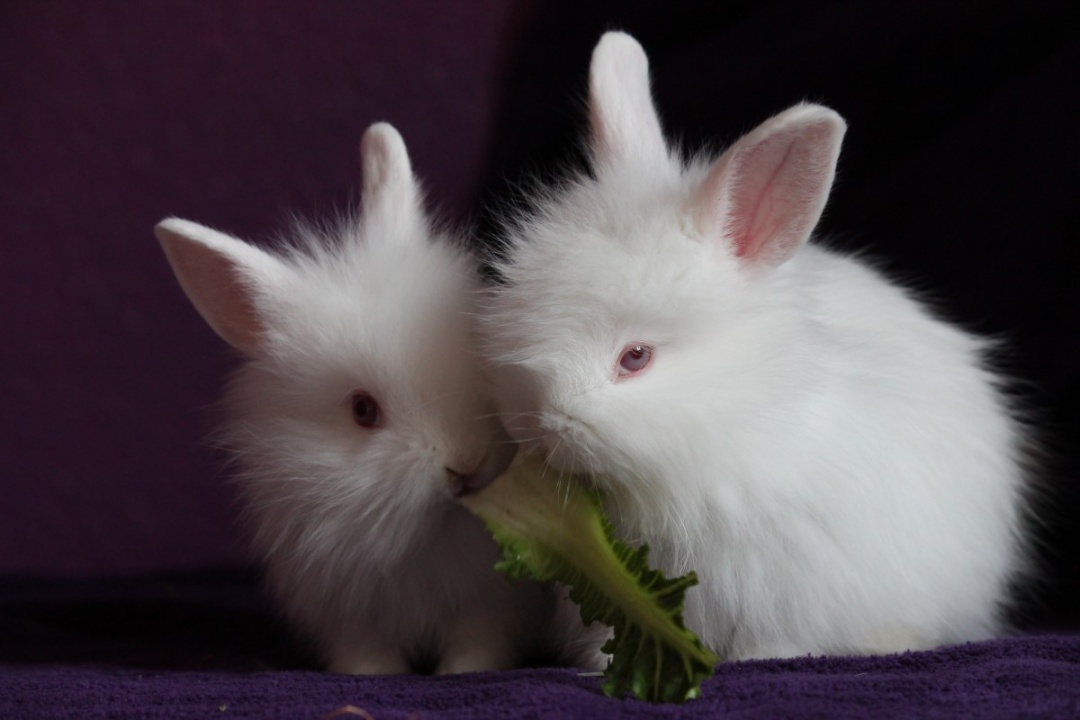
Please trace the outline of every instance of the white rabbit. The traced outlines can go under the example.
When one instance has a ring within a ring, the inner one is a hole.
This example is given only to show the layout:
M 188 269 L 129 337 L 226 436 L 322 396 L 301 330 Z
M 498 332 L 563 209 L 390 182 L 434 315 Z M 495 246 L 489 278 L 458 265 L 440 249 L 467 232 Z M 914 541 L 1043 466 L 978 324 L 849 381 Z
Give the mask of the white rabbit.
M 480 282 L 476 265 L 456 236 L 431 229 L 402 139 L 390 125 L 375 124 L 366 132 L 361 147 L 363 175 L 362 213 L 331 228 L 298 227 L 294 247 L 278 255 L 191 222 L 169 218 L 154 228 L 180 284 L 210 327 L 247 358 L 228 388 L 225 400 L 229 419 L 223 436 L 242 466 L 241 489 L 256 553 L 265 564 L 268 583 L 290 619 L 317 646 L 331 670 L 346 673 L 403 673 L 426 661 L 441 673 L 507 668 L 520 663 L 545 637 L 552 610 L 551 589 L 529 582 L 511 583 L 494 569 L 498 551 L 482 524 L 453 500 L 456 494 L 492 479 L 513 452 L 494 415 L 476 358 L 468 321 Z
M 507 220 L 505 257 L 494 261 L 503 283 L 492 289 L 480 322 L 483 352 L 496 374 L 497 397 L 508 431 L 560 471 L 593 473 L 624 539 L 651 545 L 653 561 L 672 574 L 696 569 L 701 585 L 688 593 L 686 620 L 707 644 L 731 659 L 898 651 L 990 637 L 1004 631 L 1003 608 L 1011 581 L 1026 570 L 1024 428 L 1015 420 L 983 358 L 988 344 L 934 317 L 924 306 L 866 264 L 806 242 L 826 203 L 846 123 L 822 106 L 800 104 L 763 123 L 716 159 L 700 158 L 685 166 L 665 141 L 650 97 L 647 58 L 631 36 L 609 32 L 594 50 L 589 77 L 593 173 L 541 194 L 531 215 Z

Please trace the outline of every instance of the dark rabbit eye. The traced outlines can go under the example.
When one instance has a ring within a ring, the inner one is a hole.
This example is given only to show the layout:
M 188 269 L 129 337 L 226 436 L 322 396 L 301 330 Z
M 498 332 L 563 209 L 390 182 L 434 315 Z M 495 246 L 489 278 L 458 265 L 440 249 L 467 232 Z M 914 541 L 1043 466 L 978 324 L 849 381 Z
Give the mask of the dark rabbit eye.
M 377 401 L 369 394 L 365 392 L 356 392 L 352 398 L 352 410 L 353 418 L 357 425 L 364 427 L 373 427 L 379 424 L 381 419 L 381 413 Z
M 619 360 L 618 377 L 628 377 L 639 373 L 648 367 L 651 362 L 653 355 L 653 347 L 643 344 L 634 344 L 627 347 L 623 352 Z

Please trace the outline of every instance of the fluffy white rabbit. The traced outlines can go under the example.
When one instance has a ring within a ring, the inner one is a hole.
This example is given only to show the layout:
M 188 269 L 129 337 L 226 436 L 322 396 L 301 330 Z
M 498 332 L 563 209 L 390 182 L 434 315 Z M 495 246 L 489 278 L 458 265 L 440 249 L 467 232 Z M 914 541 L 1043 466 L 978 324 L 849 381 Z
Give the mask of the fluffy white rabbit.
M 1025 437 L 984 360 L 987 343 L 938 319 L 926 307 L 865 263 L 806 242 L 826 204 L 846 123 L 834 112 L 817 105 L 799 104 L 760 125 L 718 157 L 683 163 L 665 141 L 650 95 L 647 58 L 639 45 L 626 34 L 608 33 L 594 51 L 589 73 L 593 173 L 541 194 L 531 215 L 507 220 L 505 257 L 495 263 L 504 283 L 492 289 L 481 320 L 484 354 L 496 372 L 498 403 L 508 430 L 562 472 L 590 472 L 605 491 L 621 536 L 653 547 L 653 560 L 669 573 L 697 570 L 701 585 L 688 593 L 686 620 L 705 643 L 731 658 L 887 652 L 986 638 L 1004 631 L 1003 608 L 1010 582 L 1027 567 L 1022 529 L 1025 504 Z
M 225 440 L 242 467 L 240 486 L 256 554 L 265 564 L 269 586 L 296 627 L 317 646 L 331 671 L 372 674 L 409 672 L 418 663 L 432 663 L 439 674 L 516 666 L 546 638 L 552 600 L 549 588 L 526 582 L 511 583 L 494 569 L 497 549 L 481 523 L 454 500 L 456 494 L 490 480 L 506 462 L 509 446 L 494 415 L 476 358 L 468 321 L 478 288 L 477 268 L 458 237 L 431 229 L 401 136 L 387 124 L 375 124 L 365 133 L 361 148 L 363 172 L 362 213 L 329 228 L 298 227 L 292 247 L 276 254 L 191 222 L 169 218 L 154 228 L 181 286 L 210 326 L 246 358 L 227 390 Z

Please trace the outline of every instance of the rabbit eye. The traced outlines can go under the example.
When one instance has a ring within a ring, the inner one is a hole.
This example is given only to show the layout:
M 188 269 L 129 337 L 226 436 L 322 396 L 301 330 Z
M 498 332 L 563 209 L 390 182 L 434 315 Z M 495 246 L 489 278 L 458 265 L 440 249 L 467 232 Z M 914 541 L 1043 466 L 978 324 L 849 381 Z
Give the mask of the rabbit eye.
M 645 344 L 634 344 L 625 348 L 619 360 L 618 377 L 623 378 L 635 375 L 641 372 L 650 365 L 653 355 L 653 348 Z
M 353 418 L 357 425 L 364 427 L 373 427 L 379 424 L 381 420 L 381 413 L 377 401 L 369 393 L 363 392 L 358 392 L 353 395 L 352 400 L 352 412 Z

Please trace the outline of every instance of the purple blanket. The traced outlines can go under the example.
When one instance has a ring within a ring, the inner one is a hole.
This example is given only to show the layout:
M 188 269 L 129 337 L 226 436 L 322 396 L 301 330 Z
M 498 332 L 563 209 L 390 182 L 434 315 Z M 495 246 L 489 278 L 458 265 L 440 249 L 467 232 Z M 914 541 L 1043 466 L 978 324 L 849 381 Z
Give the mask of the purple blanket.
M 275 619 L 252 577 L 227 572 L 142 580 L 73 582 L 0 581 L 0 718 L 258 718 L 319 719 L 333 717 L 418 718 L 570 717 L 823 717 L 1080 717 L 1080 634 L 1035 635 L 895 656 L 757 661 L 724 664 L 703 689 L 702 698 L 682 706 L 661 706 L 603 696 L 598 678 L 567 669 L 541 668 L 450 677 L 355 677 L 322 673 Z
M 597 680 L 566 669 L 539 669 L 449 677 L 353 677 L 305 671 L 152 671 L 104 665 L 85 667 L 66 665 L 19 666 L 0 669 L 0 716 L 7 718 L 208 718 L 288 718 L 371 717 L 381 720 L 393 718 L 598 717 L 797 717 L 801 718 L 970 717 L 1080 718 L 1080 636 L 1042 636 L 987 642 L 930 652 L 871 658 L 823 658 L 733 663 L 721 666 L 716 676 L 705 685 L 701 699 L 688 704 L 661 706 L 604 697 Z

